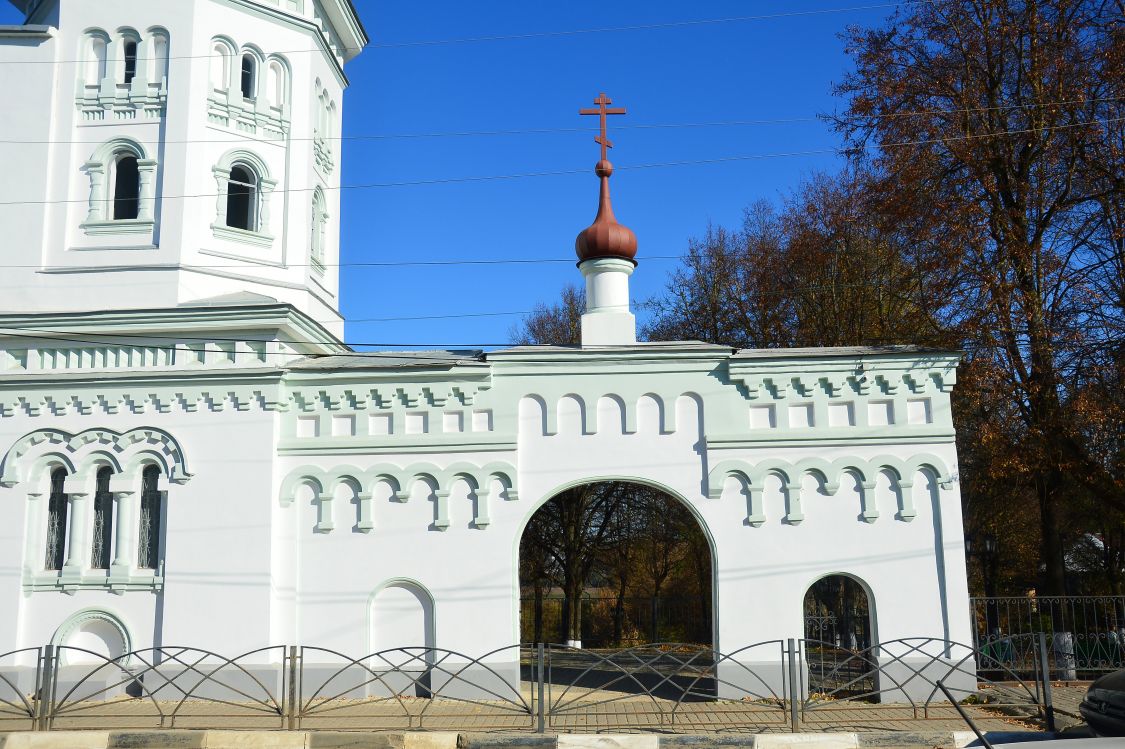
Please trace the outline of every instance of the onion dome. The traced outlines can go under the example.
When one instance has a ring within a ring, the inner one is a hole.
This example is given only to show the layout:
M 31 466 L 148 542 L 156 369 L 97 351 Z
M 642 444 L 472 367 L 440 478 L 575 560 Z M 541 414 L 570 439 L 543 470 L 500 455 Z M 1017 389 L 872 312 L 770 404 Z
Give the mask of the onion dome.
M 634 258 L 637 251 L 637 240 L 633 231 L 617 222 L 612 209 L 609 188 L 609 178 L 613 172 L 613 165 L 604 158 L 596 164 L 595 171 L 601 181 L 599 207 L 594 223 L 578 234 L 575 244 L 576 252 L 580 262 L 600 258 L 615 258 L 628 260 L 636 264 Z

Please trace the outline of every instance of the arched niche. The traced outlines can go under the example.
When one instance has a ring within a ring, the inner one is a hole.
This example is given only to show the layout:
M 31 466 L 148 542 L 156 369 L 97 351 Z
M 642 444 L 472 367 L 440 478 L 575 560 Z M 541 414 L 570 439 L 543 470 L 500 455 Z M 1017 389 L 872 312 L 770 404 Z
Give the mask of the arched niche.
M 416 581 L 405 579 L 393 579 L 378 587 L 371 597 L 369 617 L 369 650 L 373 653 L 382 653 L 386 651 L 405 651 L 383 655 L 390 662 L 409 668 L 410 661 L 422 657 L 427 664 L 434 660 L 428 653 L 423 656 L 420 651 L 436 648 L 435 623 L 435 605 L 433 597 L 423 585 Z
M 118 616 L 106 610 L 93 608 L 76 612 L 63 622 L 52 637 L 51 644 L 60 647 L 59 655 L 62 665 L 99 664 L 108 661 L 117 661 L 121 665 L 125 665 L 124 657 L 132 651 L 132 638 L 128 628 Z

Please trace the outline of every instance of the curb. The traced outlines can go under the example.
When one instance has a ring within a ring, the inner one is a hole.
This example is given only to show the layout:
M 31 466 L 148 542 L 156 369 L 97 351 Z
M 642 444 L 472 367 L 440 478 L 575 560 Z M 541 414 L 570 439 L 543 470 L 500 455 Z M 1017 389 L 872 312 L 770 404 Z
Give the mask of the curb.
M 441 732 L 364 732 L 356 731 L 119 730 L 115 731 L 78 731 L 16 732 L 0 735 L 0 749 L 891 749 L 962 749 L 980 744 L 972 731 L 915 732 L 732 734 L 673 735 L 644 733 L 622 734 L 599 733 L 579 734 L 508 734 Z M 988 732 L 990 742 L 1032 742 L 1055 738 L 1054 734 L 1029 732 Z

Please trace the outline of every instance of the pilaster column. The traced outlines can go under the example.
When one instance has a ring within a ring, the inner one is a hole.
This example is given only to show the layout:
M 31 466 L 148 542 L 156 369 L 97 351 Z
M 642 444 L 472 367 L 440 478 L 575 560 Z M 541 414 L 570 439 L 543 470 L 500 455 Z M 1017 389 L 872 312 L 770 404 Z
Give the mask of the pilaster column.
M 277 186 L 278 182 L 274 180 L 262 178 L 260 181 L 259 219 L 258 232 L 264 234 L 270 234 L 271 213 L 270 208 L 270 199 L 274 190 Z
M 106 47 L 105 53 L 106 57 L 105 74 L 99 83 L 100 89 L 99 97 L 103 106 L 108 109 L 112 107 L 113 101 L 116 97 L 116 85 L 123 62 L 121 58 L 121 45 L 119 40 L 111 38 Z
M 46 510 L 41 508 L 43 503 L 39 501 L 44 496 L 44 492 L 36 491 L 27 493 L 28 503 L 28 509 L 25 520 L 25 537 L 27 541 L 24 545 L 23 567 L 25 574 L 41 570 L 45 566 L 43 562 L 46 539 Z
M 213 167 L 213 175 L 216 181 L 217 186 L 216 193 L 216 213 L 215 226 L 226 226 L 227 222 L 227 203 L 230 175 L 230 168 L 226 169 L 219 167 Z
M 86 223 L 96 222 L 104 220 L 106 197 L 106 169 L 103 163 L 90 161 L 83 166 L 90 180 L 90 192 L 87 218 Z
M 139 204 L 138 219 L 142 221 L 154 221 L 155 190 L 155 174 L 157 162 L 151 159 L 138 160 L 139 196 Z
M 227 92 L 228 104 L 240 111 L 243 107 L 243 98 L 241 88 L 242 57 L 236 50 L 232 55 L 228 73 Z
M 136 52 L 137 56 L 135 74 L 131 84 L 130 97 L 142 97 L 147 96 L 148 90 L 149 71 L 153 64 L 153 46 L 151 42 L 151 37 L 143 37 L 137 44 Z
M 111 578 L 122 575 L 128 576 L 135 554 L 135 528 L 138 518 L 135 499 L 136 495 L 132 489 L 126 490 L 118 490 L 110 484 L 113 492 L 115 511 L 115 524 L 114 557 L 111 568 Z
M 67 557 L 63 569 L 63 577 L 80 575 L 89 560 L 88 534 L 88 512 L 89 496 L 84 486 L 73 486 L 74 479 L 79 477 L 67 477 L 64 487 L 69 503 L 69 520 Z

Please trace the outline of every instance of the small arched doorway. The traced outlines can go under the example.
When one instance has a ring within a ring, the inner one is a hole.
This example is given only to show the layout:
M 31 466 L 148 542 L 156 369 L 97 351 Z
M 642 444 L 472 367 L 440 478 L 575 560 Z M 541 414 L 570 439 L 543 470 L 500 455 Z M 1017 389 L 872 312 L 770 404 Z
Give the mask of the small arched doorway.
M 663 642 L 713 644 L 713 565 L 710 541 L 686 502 L 659 488 L 634 481 L 593 481 L 561 490 L 545 502 L 529 520 L 520 539 L 520 641 L 568 644 L 573 647 L 616 648 Z
M 804 597 L 804 635 L 806 640 L 824 643 L 848 650 L 865 650 L 874 643 L 873 610 L 868 592 L 863 584 L 851 576 L 840 574 L 832 574 L 819 579 L 810 585 Z

